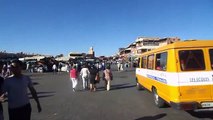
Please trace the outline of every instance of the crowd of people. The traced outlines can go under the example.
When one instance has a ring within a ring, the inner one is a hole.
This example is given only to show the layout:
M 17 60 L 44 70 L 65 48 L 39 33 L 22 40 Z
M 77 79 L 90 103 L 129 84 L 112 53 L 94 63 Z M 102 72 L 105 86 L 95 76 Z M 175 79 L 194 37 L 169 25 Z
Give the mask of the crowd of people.
M 14 61 L 6 63 L 4 63 L 0 61 L 0 120 L 4 120 L 3 113 L 3 108 L 1 103 L 7 98 L 8 104 L 8 106 L 9 120 L 30 120 L 31 112 L 31 107 L 27 91 L 29 90 L 31 93 L 37 104 L 38 110 L 38 112 L 41 112 L 41 106 L 35 89 L 34 88 L 30 77 L 23 74 L 22 73 L 23 66 L 23 62 L 22 62 L 18 60 L 14 60 Z M 111 82 L 113 79 L 113 75 L 111 69 L 111 64 L 113 64 L 114 63 L 107 62 L 91 63 L 87 62 L 77 63 L 73 62 L 75 63 L 67 63 L 67 67 L 72 85 L 73 92 L 79 91 L 77 87 L 79 83 L 82 83 L 82 90 L 87 91 L 87 90 L 93 92 L 97 90 L 96 85 L 102 80 L 104 81 L 105 89 L 105 90 L 110 91 L 111 87 Z M 128 63 L 116 62 L 118 69 L 116 70 L 121 71 L 122 71 L 131 65 Z M 61 71 L 61 67 L 60 64 L 52 64 L 52 72 L 56 74 L 56 73 Z M 33 71 L 28 71 L 31 72 Z
M 31 114 L 31 108 L 30 101 L 28 95 L 28 90 L 30 91 L 37 104 L 38 112 L 41 112 L 41 107 L 37 94 L 36 90 L 34 89 L 32 81 L 30 77 L 26 75 L 22 74 L 23 64 L 20 60 L 15 60 L 6 65 L 2 62 L 0 60 L 0 120 L 4 120 L 2 103 L 6 98 L 7 97 L 8 104 L 8 108 L 9 120 L 30 120 Z M 79 81 L 80 76 L 83 82 L 83 89 L 85 90 L 96 91 L 96 84 L 100 82 L 100 77 L 99 73 L 102 69 L 103 71 L 103 79 L 105 83 L 106 90 L 110 91 L 110 85 L 112 78 L 112 73 L 110 69 L 110 65 L 106 66 L 102 63 L 101 67 L 97 64 L 83 64 L 82 66 L 78 64 L 73 64 L 71 65 L 70 74 L 70 78 L 72 82 L 73 91 L 75 92 Z M 53 67 L 54 69 L 54 64 Z
M 79 72 L 78 69 L 76 65 L 73 66 L 70 70 L 70 79 L 72 82 L 73 93 L 74 91 L 75 93 L 78 84 L 79 82 L 79 77 L 82 81 L 82 89 L 85 90 L 96 91 L 96 84 L 100 82 L 101 77 L 100 75 L 100 71 L 103 71 L 102 79 L 105 81 L 105 87 L 108 92 L 110 90 L 111 80 L 113 80 L 112 70 L 111 72 L 110 67 L 110 65 L 108 65 L 102 69 L 97 65 L 91 64 L 93 65 L 84 64 Z

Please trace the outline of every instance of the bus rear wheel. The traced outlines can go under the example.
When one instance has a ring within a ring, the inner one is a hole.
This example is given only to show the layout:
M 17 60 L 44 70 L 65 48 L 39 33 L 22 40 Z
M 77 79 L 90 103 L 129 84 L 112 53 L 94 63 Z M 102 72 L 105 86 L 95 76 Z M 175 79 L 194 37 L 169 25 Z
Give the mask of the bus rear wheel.
M 160 108 L 165 107 L 165 102 L 158 94 L 156 89 L 155 88 L 153 89 L 154 101 L 155 105 Z

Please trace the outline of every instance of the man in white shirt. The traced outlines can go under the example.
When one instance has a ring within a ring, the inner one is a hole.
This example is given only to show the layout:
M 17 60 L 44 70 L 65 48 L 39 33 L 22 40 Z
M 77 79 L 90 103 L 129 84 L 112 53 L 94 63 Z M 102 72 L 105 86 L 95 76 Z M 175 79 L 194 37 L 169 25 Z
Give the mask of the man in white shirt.
M 88 82 L 89 77 L 90 73 L 88 67 L 85 65 L 83 65 L 83 67 L 80 72 L 81 78 L 82 76 L 83 86 L 84 91 L 85 90 L 89 87 Z
M 56 64 L 53 64 L 52 68 L 53 70 L 54 75 L 57 71 L 57 67 Z

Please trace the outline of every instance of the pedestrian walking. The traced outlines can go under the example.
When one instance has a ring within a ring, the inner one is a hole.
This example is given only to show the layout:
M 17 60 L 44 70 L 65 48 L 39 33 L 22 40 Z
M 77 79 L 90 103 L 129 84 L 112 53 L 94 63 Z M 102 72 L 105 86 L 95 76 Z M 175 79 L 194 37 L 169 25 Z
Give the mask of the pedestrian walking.
M 102 69 L 102 64 L 100 63 L 98 63 L 98 68 L 100 72 Z
M 0 63 L 0 77 L 4 78 L 4 73 L 3 75 L 4 71 L 3 68 L 4 64 L 1 60 Z
M 118 60 L 117 65 L 118 71 L 120 71 L 121 65 L 121 64 Z
M 64 63 L 59 62 L 58 67 L 58 73 L 62 72 L 61 71 L 62 65 Z
M 7 70 L 5 78 L 10 77 L 8 76 L 12 75 L 11 68 L 11 63 L 8 63 L 7 68 Z
M 110 66 L 107 66 L 105 70 L 103 72 L 103 79 L 105 82 L 105 86 L 107 91 L 109 91 L 111 86 L 111 82 L 113 79 L 113 75 L 110 69 Z
M 34 88 L 31 80 L 29 76 L 23 75 L 21 69 L 22 71 L 22 62 L 18 60 L 14 60 L 11 65 L 11 69 L 12 75 L 7 78 L 4 80 L 3 91 L 5 94 L 7 91 L 8 101 L 8 106 L 9 120 L 30 120 L 31 114 L 31 108 L 30 101 L 28 96 L 28 92 L 27 88 L 29 89 L 33 97 L 37 104 L 38 112 L 41 112 L 41 108 L 39 100 L 37 96 L 36 90 Z M 1 100 L 2 98 L 4 94 L 2 95 L 1 96 Z
M 74 91 L 75 93 L 76 89 L 78 82 L 78 73 L 76 67 L 77 66 L 73 66 L 73 67 L 70 71 L 70 78 L 72 82 L 73 93 Z
M 0 120 L 4 120 L 3 113 L 3 109 L 2 102 L 5 100 L 3 100 L 4 98 L 3 97 L 4 95 L 2 91 L 2 88 L 4 80 L 3 76 L 0 75 L 0 94 L 1 98 L 0 96 L 0 101 L 3 101 L 1 102 L 0 103 Z M 0 74 L 2 73 L 3 63 L 4 62 L 0 61 Z
M 122 61 L 120 64 L 120 71 L 121 71 L 125 70 L 123 69 L 124 65 Z
M 54 63 L 52 67 L 53 73 L 54 74 L 56 74 L 57 70 L 57 67 L 55 63 Z
M 88 81 L 90 73 L 88 67 L 85 65 L 83 65 L 83 67 L 80 72 L 80 76 L 82 77 L 83 87 L 84 91 L 85 90 L 89 87 L 88 83 L 89 84 L 88 82 L 90 81 Z
M 31 63 L 30 66 L 30 72 L 33 73 L 34 73 L 35 63 Z
M 90 91 L 96 91 L 96 80 L 95 80 L 97 73 L 98 75 L 98 70 L 93 64 L 90 68 L 89 73 L 90 71 Z

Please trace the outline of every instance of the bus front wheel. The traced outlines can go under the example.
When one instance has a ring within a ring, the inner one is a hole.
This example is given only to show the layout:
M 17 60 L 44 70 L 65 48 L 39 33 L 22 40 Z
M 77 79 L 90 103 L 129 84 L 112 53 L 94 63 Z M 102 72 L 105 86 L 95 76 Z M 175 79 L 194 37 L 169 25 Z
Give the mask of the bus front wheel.
M 136 86 L 137 90 L 143 90 L 142 84 L 141 86 L 140 83 L 139 84 L 137 77 L 136 79 Z

